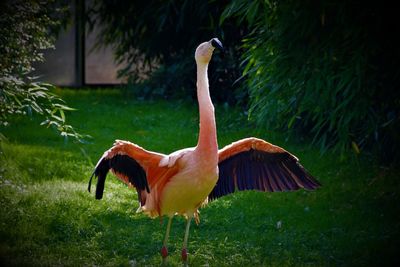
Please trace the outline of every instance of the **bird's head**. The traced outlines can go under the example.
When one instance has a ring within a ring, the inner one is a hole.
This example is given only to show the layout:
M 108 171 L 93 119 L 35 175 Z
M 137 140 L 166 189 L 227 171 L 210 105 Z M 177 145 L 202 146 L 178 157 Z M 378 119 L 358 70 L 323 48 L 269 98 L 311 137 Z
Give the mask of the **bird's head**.
M 214 38 L 210 40 L 210 41 L 202 43 L 197 47 L 195 54 L 195 58 L 197 63 L 208 64 L 211 59 L 214 49 L 217 48 L 223 51 L 223 47 L 221 42 L 216 38 Z

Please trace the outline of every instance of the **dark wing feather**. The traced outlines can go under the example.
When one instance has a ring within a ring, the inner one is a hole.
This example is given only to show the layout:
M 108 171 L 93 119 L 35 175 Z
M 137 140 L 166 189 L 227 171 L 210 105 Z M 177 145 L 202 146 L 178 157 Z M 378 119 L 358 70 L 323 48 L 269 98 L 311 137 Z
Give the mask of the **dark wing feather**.
M 140 191 L 145 190 L 150 193 L 150 191 L 146 177 L 146 174 L 144 170 L 136 160 L 127 155 L 116 154 L 108 159 L 105 155 L 102 157 L 96 167 L 89 181 L 88 190 L 90 192 L 91 183 L 93 176 L 97 177 L 96 194 L 96 199 L 101 199 L 103 195 L 105 181 L 107 174 L 110 169 L 122 180 L 127 183 L 135 186 L 138 192 L 139 200 L 140 202 Z
M 269 152 L 252 148 L 225 158 L 219 162 L 219 178 L 215 187 L 209 195 L 209 199 L 212 200 L 228 194 L 232 193 L 236 190 L 255 190 L 272 192 L 297 190 L 303 188 L 313 190 L 319 187 L 320 183 L 307 172 L 294 156 L 284 150 L 276 152 L 277 151 Z

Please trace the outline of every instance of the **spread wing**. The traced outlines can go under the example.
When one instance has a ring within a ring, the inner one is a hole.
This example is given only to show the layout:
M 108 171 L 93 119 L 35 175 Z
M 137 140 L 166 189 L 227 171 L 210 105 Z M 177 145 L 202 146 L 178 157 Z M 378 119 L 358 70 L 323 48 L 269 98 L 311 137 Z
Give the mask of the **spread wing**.
M 145 199 L 142 199 L 145 195 L 143 191 L 150 192 L 149 182 L 147 178 L 147 174 L 150 169 L 157 167 L 160 161 L 166 155 L 148 151 L 133 143 L 125 141 L 117 140 L 112 148 L 105 152 L 98 162 L 92 175 L 89 181 L 88 190 L 90 193 L 91 186 L 91 182 L 94 175 L 97 179 L 96 192 L 96 199 L 101 199 L 103 195 L 105 180 L 109 170 L 110 170 L 122 181 L 130 186 L 134 186 L 138 192 L 139 201 L 144 205 Z
M 296 157 L 279 147 L 257 138 L 246 138 L 225 147 L 219 151 L 219 178 L 216 185 L 210 194 L 208 199 L 212 200 L 231 193 L 235 192 L 235 190 L 255 190 L 272 192 L 283 191 L 292 191 L 302 188 L 313 190 L 320 187 L 320 183 L 308 173 L 300 163 Z

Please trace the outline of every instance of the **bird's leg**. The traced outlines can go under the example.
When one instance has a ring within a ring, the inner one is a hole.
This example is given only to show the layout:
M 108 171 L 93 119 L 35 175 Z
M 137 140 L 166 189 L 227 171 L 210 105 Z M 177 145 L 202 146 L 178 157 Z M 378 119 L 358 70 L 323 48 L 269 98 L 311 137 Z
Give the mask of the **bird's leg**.
M 163 259 L 162 263 L 164 267 L 165 266 L 167 262 L 168 251 L 167 246 L 168 241 L 170 232 L 170 229 L 172 221 L 173 216 L 171 216 L 168 221 L 167 228 L 161 251 L 161 254 Z
M 183 246 L 181 256 L 182 256 L 182 260 L 184 264 L 184 266 L 188 266 L 188 260 L 187 262 L 188 257 L 187 248 L 189 232 L 190 225 L 192 217 L 188 217 L 186 227 L 184 238 Z

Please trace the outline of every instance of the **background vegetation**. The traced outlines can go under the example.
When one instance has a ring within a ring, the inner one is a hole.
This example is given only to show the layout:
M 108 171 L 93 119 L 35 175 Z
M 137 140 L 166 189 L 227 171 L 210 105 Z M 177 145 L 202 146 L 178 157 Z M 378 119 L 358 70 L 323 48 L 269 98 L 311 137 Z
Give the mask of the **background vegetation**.
M 306 1 L 300 4 L 293 0 L 275 1 L 193 1 L 153 1 L 95 0 L 86 10 L 88 26 L 99 25 L 101 29 L 98 39 L 98 46 L 113 45 L 116 61 L 128 63 L 127 67 L 119 71 L 120 75 L 130 77 L 132 91 L 147 98 L 195 99 L 195 92 L 188 89 L 195 87 L 195 65 L 193 61 L 193 51 L 197 44 L 214 36 L 220 37 L 227 48 L 226 56 L 216 55 L 210 68 L 210 81 L 214 101 L 233 105 L 238 104 L 249 112 L 249 119 L 254 120 L 258 128 L 283 131 L 287 137 L 305 139 L 318 145 L 323 153 L 330 147 L 340 152 L 343 160 L 353 153 L 368 153 L 388 164 L 399 161 L 400 141 L 400 111 L 399 68 L 400 56 L 394 9 L 382 3 L 375 4 L 337 1 Z M 71 126 L 65 123 L 65 110 L 70 109 L 60 99 L 48 92 L 50 85 L 35 83 L 29 75 L 33 62 L 42 60 L 41 50 L 51 47 L 56 32 L 67 23 L 68 13 L 64 1 L 9 1 L 2 2 L 1 35 L 1 86 L 0 99 L 2 124 L 8 124 L 7 115 L 13 113 L 28 114 L 36 111 L 44 117 L 43 124 L 57 128 L 65 136 L 72 136 L 83 139 Z
M 333 147 L 343 153 L 352 147 L 357 154 L 361 148 L 370 148 L 385 161 L 399 160 L 400 142 L 400 89 L 399 62 L 400 57 L 399 42 L 393 33 L 396 31 L 396 13 L 383 3 L 368 3 L 341 1 L 244 1 L 233 1 L 225 10 L 222 20 L 228 17 L 236 17 L 240 21 L 246 20 L 252 30 L 243 43 L 245 52 L 242 57 L 246 65 L 244 72 L 250 94 L 250 113 L 259 125 L 265 125 L 269 129 L 287 130 L 289 133 L 309 136 L 324 149 Z
M 130 64 L 120 73 L 136 80 L 143 66 L 131 67 L 141 60 L 150 67 L 156 61 L 161 67 L 150 73 L 150 78 L 139 90 L 147 96 L 175 97 L 180 98 L 194 95 L 186 90 L 194 86 L 194 77 L 193 51 L 197 44 L 214 36 L 220 37 L 228 50 L 226 59 L 216 56 L 210 72 L 212 92 L 214 101 L 242 104 L 245 108 L 248 102 L 250 119 L 254 119 L 258 127 L 283 131 L 289 136 L 309 137 L 311 141 L 319 145 L 323 151 L 330 147 L 341 152 L 342 159 L 348 156 L 351 149 L 356 153 L 367 152 L 379 157 L 382 162 L 398 161 L 400 157 L 399 135 L 400 125 L 399 54 L 395 11 L 384 3 L 369 3 L 334 1 L 247 1 L 243 0 L 227 1 L 128 1 L 114 1 L 98 0 L 89 15 L 102 25 L 103 29 L 98 44 L 112 44 L 115 48 L 116 59 L 120 61 L 127 60 Z
M 145 76 L 150 78 L 139 86 L 133 87 L 147 97 L 178 98 L 184 98 L 195 99 L 196 94 L 189 89 L 195 87 L 196 72 L 193 57 L 194 51 L 198 44 L 214 37 L 219 37 L 227 45 L 223 60 L 220 55 L 213 58 L 214 63 L 210 67 L 210 83 L 214 89 L 211 93 L 215 101 L 226 102 L 232 104 L 243 98 L 244 93 L 234 91 L 239 87 L 233 84 L 240 76 L 240 48 L 241 40 L 246 33 L 247 27 L 238 27 L 233 20 L 227 19 L 223 27 L 219 23 L 220 16 L 229 1 L 198 1 L 194 0 L 178 1 L 164 1 L 160 0 L 142 1 L 126 1 L 122 0 L 110 1 L 96 0 L 94 5 L 88 11 L 88 17 L 89 25 L 98 24 L 102 29 L 98 37 L 98 45 L 110 45 L 114 47 L 115 57 L 118 62 L 127 62 L 127 67 L 119 71 L 120 75 L 129 77 L 131 82 L 141 82 Z
M 40 124 L 57 129 L 62 136 L 66 137 L 70 136 L 80 140 L 84 137 L 76 132 L 72 126 L 66 123 L 65 111 L 73 109 L 65 105 L 64 101 L 49 90 L 54 89 L 52 85 L 35 81 L 36 77 L 32 77 L 33 64 L 43 61 L 43 50 L 52 48 L 57 32 L 67 23 L 68 11 L 61 2 L 32 0 L 28 1 L 8 0 L 0 3 L 0 101 L 0 125 L 6 126 L 10 124 L 10 116 L 15 115 L 27 116 L 33 113 L 40 114 L 44 119 Z

